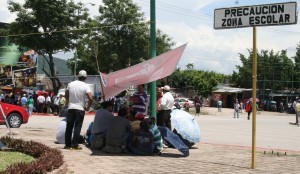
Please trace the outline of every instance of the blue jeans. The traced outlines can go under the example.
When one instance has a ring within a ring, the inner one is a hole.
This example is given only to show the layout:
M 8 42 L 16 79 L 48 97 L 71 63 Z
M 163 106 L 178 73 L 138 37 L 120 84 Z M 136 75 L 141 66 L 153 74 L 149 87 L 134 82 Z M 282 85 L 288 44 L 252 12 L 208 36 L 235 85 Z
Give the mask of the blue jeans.
M 65 145 L 68 147 L 73 147 L 78 146 L 79 143 L 78 142 L 82 126 L 84 118 L 85 112 L 80 110 L 73 109 L 69 109 L 68 112 L 67 118 L 67 122 L 65 136 Z M 72 133 L 74 127 L 73 140 L 72 137 Z

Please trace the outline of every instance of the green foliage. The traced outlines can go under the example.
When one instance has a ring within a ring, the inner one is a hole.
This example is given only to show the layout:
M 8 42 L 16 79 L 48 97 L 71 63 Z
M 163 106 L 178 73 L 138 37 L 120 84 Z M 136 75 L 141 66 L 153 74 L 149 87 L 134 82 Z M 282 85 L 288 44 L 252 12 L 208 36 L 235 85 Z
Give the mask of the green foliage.
M 211 94 L 211 93 L 218 84 L 223 83 L 225 79 L 229 78 L 229 76 L 228 76 L 210 71 L 206 71 L 196 70 L 192 69 L 184 70 L 177 69 L 172 75 L 168 77 L 168 84 L 173 87 L 178 88 L 182 90 L 189 88 L 195 89 L 200 94 L 204 96 Z
M 67 3 L 67 0 L 26 0 L 23 5 L 14 1 L 9 1 L 9 10 L 17 15 L 15 21 L 10 24 L 9 31 L 10 36 L 8 39 L 13 43 L 22 47 L 28 47 L 37 50 L 39 54 L 43 56 L 43 58 L 49 66 L 49 70 L 43 69 L 43 72 L 52 80 L 54 91 L 56 94 L 61 85 L 59 80 L 56 76 L 55 68 L 55 63 L 52 56 L 59 51 L 71 51 L 75 46 L 75 39 L 79 38 L 79 33 L 75 31 L 70 31 L 66 32 L 66 30 L 71 30 L 80 27 L 80 21 L 86 19 L 86 13 L 81 13 L 81 11 L 86 12 L 82 4 L 76 4 L 72 1 Z
M 63 156 L 60 150 L 51 148 L 43 144 L 37 142 L 31 141 L 26 141 L 19 139 L 15 139 L 8 137 L 1 137 L 0 140 L 9 148 L 14 150 L 15 151 L 24 153 L 33 157 L 37 159 L 28 163 L 20 163 L 14 164 L 10 166 L 5 170 L 0 172 L 0 174 L 8 174 L 12 173 L 25 174 L 37 173 L 35 174 L 46 173 L 57 168 L 63 164 Z
M 296 64 L 294 64 L 292 60 L 288 58 L 286 50 L 284 50 L 275 53 L 272 49 L 271 51 L 263 50 L 259 53 L 257 53 L 257 88 L 261 90 L 259 91 L 263 94 L 265 89 L 270 89 L 274 92 L 282 90 L 286 88 L 299 88 L 299 84 L 295 80 L 300 76 L 296 76 L 298 67 L 297 64 L 297 60 L 298 56 L 294 57 Z M 240 59 L 243 65 L 237 66 L 238 72 L 234 72 L 232 75 L 233 83 L 240 87 L 247 88 L 252 88 L 252 58 L 253 54 L 252 51 L 248 50 L 250 56 L 246 58 L 244 55 L 240 54 Z M 299 46 L 297 50 L 299 51 Z
M 0 151 L 0 172 L 3 171 L 9 166 L 16 163 L 27 163 L 32 161 L 35 159 L 32 156 L 28 155 L 18 152 L 12 152 Z
M 95 19 L 86 23 L 87 27 L 99 27 L 99 30 L 95 31 L 91 31 L 81 40 L 80 45 L 81 45 L 78 49 L 78 56 L 82 59 L 79 63 L 79 68 L 88 66 L 87 70 L 89 74 L 93 74 L 97 73 L 97 60 L 101 72 L 110 73 L 108 72 L 116 71 L 141 62 L 150 58 L 149 53 L 150 43 L 149 24 L 145 22 L 143 13 L 141 13 L 139 7 L 130 0 L 104 0 L 102 5 L 98 8 L 100 13 Z M 170 50 L 174 44 L 168 36 L 161 31 L 157 29 L 157 55 L 164 53 Z
M 300 44 L 297 44 L 296 49 L 296 54 L 293 58 L 295 63 L 294 64 L 294 80 L 296 81 L 300 81 Z

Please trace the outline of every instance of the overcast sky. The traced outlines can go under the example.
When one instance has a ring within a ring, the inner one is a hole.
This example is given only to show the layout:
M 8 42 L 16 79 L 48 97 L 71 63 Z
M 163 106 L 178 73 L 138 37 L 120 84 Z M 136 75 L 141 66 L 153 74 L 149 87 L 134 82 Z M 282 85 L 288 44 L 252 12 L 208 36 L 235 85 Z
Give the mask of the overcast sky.
M 157 23 L 156 27 L 171 37 L 177 46 L 188 43 L 187 47 L 178 65 L 183 70 L 188 63 L 194 63 L 194 69 L 214 71 L 221 73 L 230 74 L 236 69 L 235 66 L 240 65 L 239 56 L 239 52 L 247 56 L 248 49 L 252 49 L 253 42 L 252 35 L 252 28 L 227 29 L 221 30 L 215 30 L 213 25 L 214 21 L 214 9 L 219 8 L 259 5 L 264 4 L 269 4 L 285 2 L 290 2 L 290 0 L 209 0 L 205 1 L 201 0 L 156 0 L 156 17 Z M 289 58 L 295 55 L 296 47 L 300 42 L 300 26 L 297 24 L 295 25 L 269 26 L 257 27 L 257 47 L 259 51 L 263 49 L 278 51 L 287 50 Z M 15 15 L 9 13 L 6 0 L 0 0 L 0 22 L 10 22 L 14 20 Z M 146 19 L 150 20 L 150 0 L 132 0 L 140 6 L 145 15 Z M 98 7 L 102 1 L 82 0 L 82 2 L 87 4 L 86 7 L 90 9 L 91 16 L 98 14 Z M 65 55 L 59 54 L 57 55 L 66 58 L 71 58 L 72 54 Z M 297 9 L 299 10 L 299 1 L 293 1 L 298 3 Z M 93 6 L 86 3 L 93 3 L 97 5 Z M 14 0 L 20 2 L 24 2 L 24 0 Z M 80 0 L 74 0 L 78 2 Z

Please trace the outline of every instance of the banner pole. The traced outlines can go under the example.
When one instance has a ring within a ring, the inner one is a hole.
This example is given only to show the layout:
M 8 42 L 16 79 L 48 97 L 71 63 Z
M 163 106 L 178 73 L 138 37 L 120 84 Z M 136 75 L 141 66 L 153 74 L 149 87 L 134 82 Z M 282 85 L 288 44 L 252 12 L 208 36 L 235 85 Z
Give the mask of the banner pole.
M 150 57 L 152 58 L 156 57 L 156 23 L 155 0 L 151 0 L 150 3 Z M 156 81 L 154 81 L 150 83 L 150 116 L 154 117 L 157 123 L 156 105 L 156 99 L 157 101 L 156 94 Z
M 256 91 L 257 73 L 257 60 L 256 35 L 256 28 L 257 27 L 253 26 L 253 58 L 252 63 L 253 61 L 252 69 L 253 67 L 252 78 L 252 111 L 253 115 L 252 122 L 252 161 L 251 168 L 254 169 L 256 168 L 256 115 L 257 111 L 256 102 Z

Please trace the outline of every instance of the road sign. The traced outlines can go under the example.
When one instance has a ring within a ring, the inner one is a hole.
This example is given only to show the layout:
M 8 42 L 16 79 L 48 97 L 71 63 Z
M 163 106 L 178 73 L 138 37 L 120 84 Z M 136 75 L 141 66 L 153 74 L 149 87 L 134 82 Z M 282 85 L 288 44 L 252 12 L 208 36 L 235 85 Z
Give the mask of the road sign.
M 288 2 L 286 3 L 264 4 L 263 5 L 247 6 L 236 7 L 226 8 L 215 9 L 214 14 L 214 28 L 217 29 L 238 28 L 243 27 L 261 26 L 276 25 L 280 25 L 297 24 L 297 2 Z

